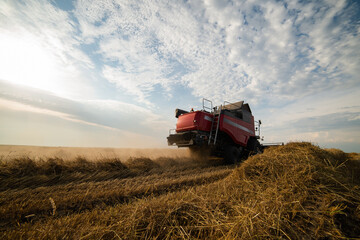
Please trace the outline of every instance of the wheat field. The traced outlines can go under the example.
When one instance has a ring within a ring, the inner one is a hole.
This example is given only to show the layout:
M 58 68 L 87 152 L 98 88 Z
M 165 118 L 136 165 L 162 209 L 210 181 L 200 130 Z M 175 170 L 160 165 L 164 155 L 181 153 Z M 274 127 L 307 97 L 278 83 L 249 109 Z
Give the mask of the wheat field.
M 135 148 L 96 148 L 74 147 L 53 147 L 31 146 L 0 145 L 0 159 L 5 160 L 26 157 L 35 160 L 51 158 L 60 158 L 64 160 L 73 160 L 79 157 L 81 157 L 91 161 L 104 159 L 115 158 L 126 160 L 129 158 L 140 157 L 144 157 L 152 159 L 155 159 L 163 157 L 176 158 L 186 158 L 190 157 L 188 149 L 182 148 L 178 149 L 174 148 L 145 148 L 141 149 Z
M 238 165 L 225 165 L 221 159 L 193 159 L 186 150 L 167 149 L 127 150 L 107 150 L 110 155 L 100 149 L 60 149 L 23 147 L 23 149 L 7 146 L 0 147 L 0 239 L 264 239 L 355 239 L 360 237 L 360 163 L 359 154 L 353 153 L 349 154 L 336 149 L 322 149 L 310 143 L 300 142 L 266 149 L 263 154 L 254 155 Z

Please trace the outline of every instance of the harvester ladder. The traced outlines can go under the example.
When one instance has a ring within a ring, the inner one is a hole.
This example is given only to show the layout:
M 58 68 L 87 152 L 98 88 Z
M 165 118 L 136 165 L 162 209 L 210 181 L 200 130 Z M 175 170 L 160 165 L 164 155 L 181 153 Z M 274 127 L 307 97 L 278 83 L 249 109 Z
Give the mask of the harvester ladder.
M 208 145 L 212 145 L 211 144 L 215 145 L 217 140 L 218 132 L 220 124 L 220 118 L 221 116 L 222 104 L 219 109 L 219 114 L 216 115 L 215 111 L 214 114 L 214 118 L 213 116 L 211 127 L 210 134 L 208 142 Z

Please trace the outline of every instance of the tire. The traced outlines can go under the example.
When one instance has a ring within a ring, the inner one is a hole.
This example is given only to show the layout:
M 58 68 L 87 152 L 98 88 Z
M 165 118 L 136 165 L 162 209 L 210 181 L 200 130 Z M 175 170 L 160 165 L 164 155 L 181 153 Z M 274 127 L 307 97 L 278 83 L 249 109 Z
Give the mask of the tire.
M 251 138 L 248 143 L 248 146 L 249 156 L 255 155 L 261 153 L 262 153 L 262 147 L 258 140 L 253 138 Z
M 229 164 L 235 164 L 240 162 L 241 158 L 241 152 L 239 148 L 233 145 L 229 145 L 225 147 L 224 158 L 225 162 Z

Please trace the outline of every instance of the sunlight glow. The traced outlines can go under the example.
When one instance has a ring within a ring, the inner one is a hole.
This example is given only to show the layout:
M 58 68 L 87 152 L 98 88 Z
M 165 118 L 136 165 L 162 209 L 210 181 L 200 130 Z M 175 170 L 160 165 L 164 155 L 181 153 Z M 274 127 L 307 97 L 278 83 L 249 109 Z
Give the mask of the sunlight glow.
M 61 79 L 59 79 L 61 75 L 57 66 L 58 62 L 57 58 L 41 41 L 31 34 L 7 33 L 0 33 L 0 79 L 6 80 L 16 84 L 20 84 L 53 92 L 57 92 L 61 91 Z

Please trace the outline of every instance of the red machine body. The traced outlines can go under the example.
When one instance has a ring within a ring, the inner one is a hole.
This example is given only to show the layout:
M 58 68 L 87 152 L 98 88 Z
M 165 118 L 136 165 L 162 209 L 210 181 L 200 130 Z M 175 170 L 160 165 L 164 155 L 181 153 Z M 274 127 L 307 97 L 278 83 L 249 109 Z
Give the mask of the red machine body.
M 250 137 L 255 137 L 254 117 L 252 115 L 251 118 L 250 123 L 244 121 L 235 117 L 230 116 L 225 114 L 220 115 L 219 131 L 228 134 L 235 143 L 245 147 Z M 176 132 L 178 133 L 190 131 L 204 131 L 210 133 L 214 114 L 202 111 L 196 111 L 183 114 L 179 116 L 176 126 Z
M 208 113 L 203 111 L 194 111 L 196 112 L 191 112 L 183 114 L 178 117 L 178 120 L 176 126 L 176 131 L 177 133 L 181 132 L 194 130 L 203 131 L 210 131 L 213 118 L 213 114 Z
M 251 122 L 249 123 L 239 119 L 230 116 L 224 115 L 221 116 L 220 124 L 220 128 L 219 130 L 223 132 L 228 134 L 236 144 L 238 144 L 242 146 L 246 146 L 250 138 L 253 137 L 255 138 L 255 134 L 254 119 L 252 115 L 251 118 Z
M 233 155 L 239 155 L 245 151 L 249 152 L 258 150 L 262 147 L 258 141 L 259 137 L 261 121 L 255 122 L 252 114 L 249 105 L 241 101 L 241 102 L 225 104 L 214 108 L 210 107 L 211 111 L 206 111 L 203 106 L 203 110 L 193 111 L 188 112 L 183 110 L 177 109 L 176 112 L 177 122 L 175 131 L 176 133 L 168 135 L 168 145 L 177 145 L 178 147 L 203 148 L 210 148 L 215 153 L 219 153 L 222 155 L 226 155 L 228 151 L 233 152 Z M 254 123 L 258 123 L 257 127 Z

